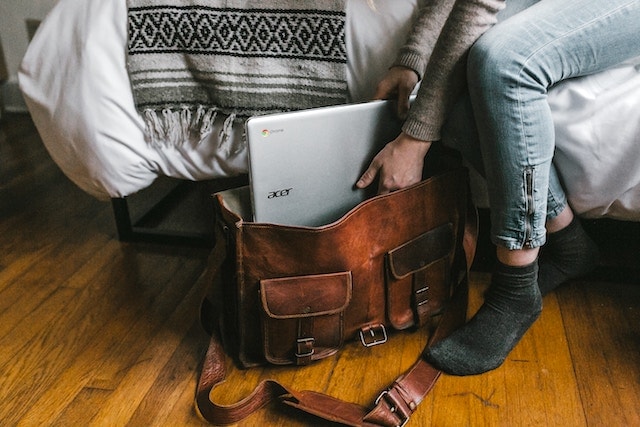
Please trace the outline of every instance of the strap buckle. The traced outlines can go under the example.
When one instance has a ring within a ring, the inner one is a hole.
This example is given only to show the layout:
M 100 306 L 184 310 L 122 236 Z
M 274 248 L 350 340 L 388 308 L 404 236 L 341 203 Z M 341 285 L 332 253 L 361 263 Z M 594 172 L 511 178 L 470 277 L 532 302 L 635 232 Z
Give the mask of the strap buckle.
M 359 331 L 360 340 L 364 347 L 371 347 L 377 345 L 382 344 L 387 342 L 388 338 L 385 326 L 382 324 L 377 324 L 379 325 L 374 325 L 363 328 Z
M 297 342 L 298 351 L 296 351 L 295 357 L 298 359 L 311 357 L 315 352 L 313 345 L 315 341 L 315 338 L 311 337 L 309 338 L 298 338 L 296 342 Z M 300 349 L 304 347 L 309 347 L 309 350 L 303 353 L 300 353 Z
M 374 404 L 377 406 L 383 398 L 389 406 L 390 412 L 397 415 L 401 422 L 395 427 L 405 427 L 408 422 L 409 422 L 410 416 L 405 416 L 402 412 L 397 410 L 398 409 L 392 398 L 386 399 L 386 397 L 390 397 L 389 390 L 383 390 L 375 400 Z

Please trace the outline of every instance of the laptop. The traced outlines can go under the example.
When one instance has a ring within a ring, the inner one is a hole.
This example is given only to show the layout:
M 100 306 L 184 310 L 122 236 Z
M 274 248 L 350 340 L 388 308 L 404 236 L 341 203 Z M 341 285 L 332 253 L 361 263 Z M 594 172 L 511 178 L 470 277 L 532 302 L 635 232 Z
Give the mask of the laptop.
M 397 118 L 395 102 L 382 100 L 353 104 L 346 104 L 252 117 L 246 121 L 245 128 L 248 147 L 249 167 L 249 181 L 253 221 L 298 226 L 319 226 L 328 224 L 338 219 L 359 203 L 375 194 L 377 190 L 377 183 L 372 184 L 369 189 L 356 189 L 355 183 L 368 166 L 373 157 L 389 142 L 399 134 L 402 122 Z

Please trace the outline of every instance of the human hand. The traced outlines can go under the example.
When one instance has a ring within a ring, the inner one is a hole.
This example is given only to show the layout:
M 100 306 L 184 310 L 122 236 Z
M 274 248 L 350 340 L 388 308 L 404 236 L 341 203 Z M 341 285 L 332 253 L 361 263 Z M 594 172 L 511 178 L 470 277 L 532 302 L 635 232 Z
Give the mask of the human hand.
M 407 187 L 418 182 L 422 179 L 422 175 L 424 164 L 424 158 L 432 143 L 416 139 L 402 132 L 396 139 L 388 143 L 374 158 L 367 169 L 356 183 L 356 188 L 367 188 L 379 173 L 378 195 Z
M 402 66 L 395 66 L 390 68 L 385 76 L 378 84 L 373 99 L 389 99 L 396 96 L 398 105 L 398 115 L 402 120 L 406 119 L 410 105 L 409 98 L 412 92 L 419 80 L 418 74 L 412 69 Z

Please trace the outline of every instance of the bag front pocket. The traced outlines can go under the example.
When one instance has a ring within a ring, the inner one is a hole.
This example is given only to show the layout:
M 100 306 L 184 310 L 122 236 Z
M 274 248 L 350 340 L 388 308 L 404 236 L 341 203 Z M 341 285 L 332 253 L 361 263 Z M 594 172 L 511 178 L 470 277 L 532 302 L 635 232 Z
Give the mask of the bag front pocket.
M 262 319 L 265 359 L 274 364 L 290 364 L 305 365 L 334 354 L 341 348 L 344 340 L 344 313 L 351 300 L 352 292 L 352 276 L 350 272 L 335 273 L 266 279 L 260 281 L 260 289 L 262 305 Z
M 397 329 L 404 329 L 414 326 L 423 326 L 429 318 L 441 312 L 447 299 L 450 295 L 450 268 L 455 246 L 455 240 L 452 223 L 447 223 L 428 231 L 406 243 L 388 252 L 387 257 L 387 315 L 392 326 Z

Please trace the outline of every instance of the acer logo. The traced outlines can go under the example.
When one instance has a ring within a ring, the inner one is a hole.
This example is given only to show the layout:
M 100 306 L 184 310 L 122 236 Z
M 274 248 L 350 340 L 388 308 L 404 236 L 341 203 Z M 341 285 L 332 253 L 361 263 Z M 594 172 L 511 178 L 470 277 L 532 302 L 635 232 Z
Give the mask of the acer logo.
M 292 188 L 286 188 L 288 189 L 283 189 L 271 192 L 269 192 L 267 198 L 270 199 L 287 196 L 289 195 Z

